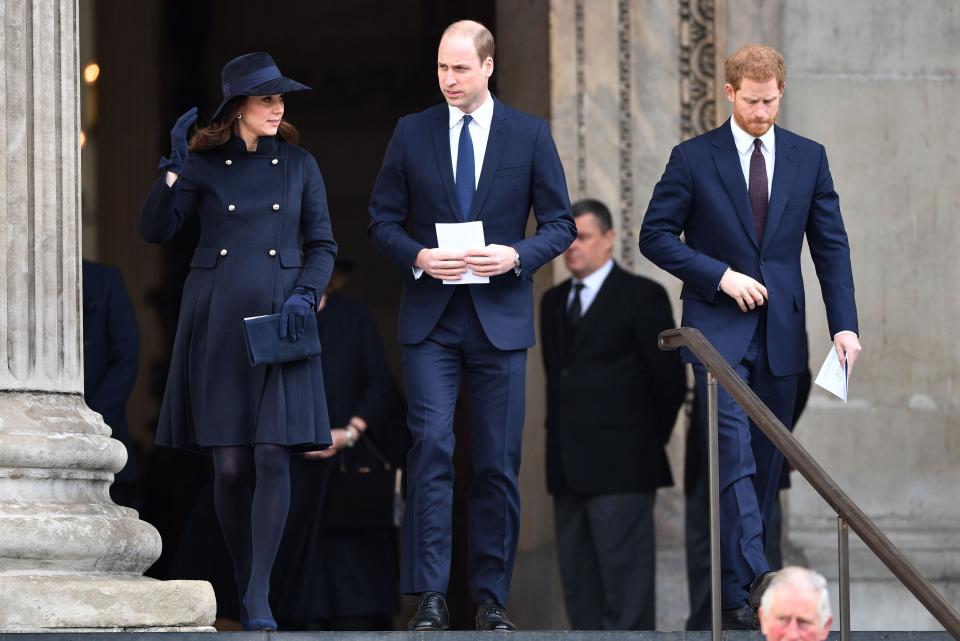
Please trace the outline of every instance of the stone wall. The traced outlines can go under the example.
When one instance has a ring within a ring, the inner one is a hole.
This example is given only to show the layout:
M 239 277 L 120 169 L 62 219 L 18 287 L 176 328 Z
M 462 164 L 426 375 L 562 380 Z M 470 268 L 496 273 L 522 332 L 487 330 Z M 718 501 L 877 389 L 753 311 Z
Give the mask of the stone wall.
M 780 31 L 787 68 L 784 126 L 825 144 L 850 239 L 864 352 L 851 380 L 849 402 L 845 405 L 817 389 L 798 435 L 827 470 L 954 605 L 960 604 L 960 504 L 955 495 L 960 483 L 960 343 L 955 332 L 960 303 L 957 286 L 960 194 L 959 126 L 954 111 L 960 97 L 960 59 L 955 48 L 960 30 L 960 7 L 950 1 L 851 0 L 841 6 L 824 0 L 782 2 Z M 852 538 L 852 620 L 854 629 L 941 629 L 863 546 Z M 811 564 L 835 577 L 835 527 L 830 509 L 801 481 L 790 494 L 791 539 L 803 548 Z M 829 346 L 823 307 L 811 261 L 805 267 L 812 366 L 819 366 Z

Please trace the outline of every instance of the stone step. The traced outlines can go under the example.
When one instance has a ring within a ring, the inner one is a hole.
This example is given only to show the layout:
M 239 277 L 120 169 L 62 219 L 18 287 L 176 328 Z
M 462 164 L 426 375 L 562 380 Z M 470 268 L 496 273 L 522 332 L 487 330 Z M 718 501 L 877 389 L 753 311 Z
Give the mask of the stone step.
M 607 632 L 601 631 L 579 632 L 559 631 L 520 631 L 509 633 L 476 632 L 472 631 L 430 632 L 252 632 L 218 633 L 218 637 L 228 634 L 234 641 L 489 641 L 493 639 L 506 639 L 516 641 L 710 641 L 710 632 Z M 97 633 L 93 632 L 82 635 L 82 641 L 155 641 L 166 640 L 212 641 L 211 633 L 185 632 L 129 632 Z M 870 631 L 852 631 L 850 641 L 950 641 L 951 637 L 945 632 Z M 64 641 L 77 639 L 76 633 L 57 633 L 3 634 L 3 641 Z M 759 632 L 730 631 L 723 634 L 728 641 L 748 641 L 764 639 Z M 829 641 L 838 641 L 839 635 L 835 631 L 829 636 Z

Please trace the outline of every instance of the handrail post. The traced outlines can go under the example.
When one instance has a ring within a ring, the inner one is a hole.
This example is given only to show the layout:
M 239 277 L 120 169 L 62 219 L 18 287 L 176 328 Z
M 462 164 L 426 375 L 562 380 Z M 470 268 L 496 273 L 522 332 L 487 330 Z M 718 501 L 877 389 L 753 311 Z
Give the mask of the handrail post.
M 710 548 L 711 612 L 711 641 L 721 641 L 721 611 L 720 570 L 721 566 L 719 526 L 719 453 L 717 380 L 708 369 L 706 376 L 708 415 L 708 458 L 709 492 Z
M 851 628 L 850 619 L 850 587 L 849 564 L 849 527 L 844 518 L 839 514 L 837 518 L 838 532 L 838 558 L 839 570 L 838 574 L 839 590 L 839 621 L 840 641 L 849 641 Z

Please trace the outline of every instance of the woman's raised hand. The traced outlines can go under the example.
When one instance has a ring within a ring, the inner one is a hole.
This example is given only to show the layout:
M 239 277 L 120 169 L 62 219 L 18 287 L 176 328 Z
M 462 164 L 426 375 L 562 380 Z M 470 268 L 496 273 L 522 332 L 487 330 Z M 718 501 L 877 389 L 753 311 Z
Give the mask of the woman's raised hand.
M 198 107 L 193 107 L 179 117 L 170 132 L 171 142 L 171 153 L 169 158 L 162 158 L 160 163 L 159 168 L 175 174 L 181 173 L 186 163 L 188 155 L 188 132 L 198 118 Z

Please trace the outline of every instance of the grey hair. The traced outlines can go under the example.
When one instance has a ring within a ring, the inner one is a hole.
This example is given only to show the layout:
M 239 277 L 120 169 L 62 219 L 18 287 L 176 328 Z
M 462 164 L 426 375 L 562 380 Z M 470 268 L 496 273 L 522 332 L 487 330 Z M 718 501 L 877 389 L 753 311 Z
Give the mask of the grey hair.
M 776 572 L 770 584 L 761 599 L 761 606 L 767 613 L 772 609 L 775 591 L 787 586 L 816 591 L 819 598 L 818 609 L 819 625 L 823 626 L 832 616 L 829 594 L 826 579 L 820 574 L 812 570 L 796 566 L 788 566 Z

